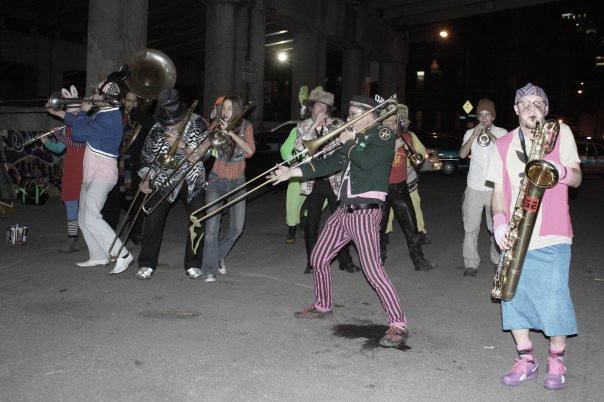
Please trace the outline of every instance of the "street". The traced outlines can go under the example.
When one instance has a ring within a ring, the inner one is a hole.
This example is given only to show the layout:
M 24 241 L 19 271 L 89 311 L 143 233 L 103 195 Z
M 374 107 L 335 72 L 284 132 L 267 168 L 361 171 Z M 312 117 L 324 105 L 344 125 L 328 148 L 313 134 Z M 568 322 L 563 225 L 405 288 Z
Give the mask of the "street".
M 425 256 L 439 267 L 429 272 L 414 272 L 400 228 L 395 225 L 385 266 L 399 294 L 408 320 L 410 337 L 402 347 L 391 349 L 378 346 L 376 340 L 386 331 L 387 319 L 376 295 L 361 273 L 348 274 L 333 263 L 334 318 L 322 320 L 297 320 L 292 315 L 314 301 L 312 275 L 303 274 L 306 262 L 303 238 L 298 235 L 295 245 L 285 245 L 285 187 L 258 191 L 249 198 L 245 231 L 226 260 L 227 275 L 219 276 L 214 284 L 187 278 L 182 265 L 188 220 L 181 203 L 171 211 L 164 235 L 159 266 L 151 280 L 136 280 L 136 263 L 121 275 L 109 276 L 110 267 L 78 268 L 75 263 L 89 259 L 83 240 L 79 252 L 64 255 L 55 251 L 65 242 L 65 211 L 57 196 L 40 206 L 17 204 L 16 213 L 0 216 L 3 229 L 17 223 L 29 227 L 27 245 L 0 245 L 0 401 L 10 401 L 506 401 L 604 401 L 603 347 L 604 273 L 602 244 L 604 181 L 598 177 L 585 177 L 580 190 L 573 192 L 570 206 L 575 234 L 571 270 L 571 287 L 580 333 L 567 341 L 567 387 L 561 391 L 548 391 L 542 386 L 546 370 L 548 340 L 539 333 L 531 334 L 540 366 L 539 378 L 514 388 L 500 384 L 500 377 L 514 365 L 515 349 L 511 335 L 501 330 L 500 306 L 489 299 L 494 271 L 488 257 L 488 241 L 486 227 L 480 237 L 482 264 L 476 277 L 463 277 L 461 202 L 465 184 L 465 173 L 447 177 L 434 172 L 421 175 L 420 190 L 424 215 L 432 244 L 424 247 Z M 129 242 L 128 247 L 136 257 L 138 249 Z

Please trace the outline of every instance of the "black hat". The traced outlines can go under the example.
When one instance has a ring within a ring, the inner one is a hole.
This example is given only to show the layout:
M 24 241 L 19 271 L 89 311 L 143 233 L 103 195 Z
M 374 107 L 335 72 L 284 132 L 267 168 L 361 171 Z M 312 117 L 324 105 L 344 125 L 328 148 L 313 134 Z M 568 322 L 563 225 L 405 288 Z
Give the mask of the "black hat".
M 350 106 L 354 106 L 363 109 L 367 110 L 372 109 L 379 105 L 379 103 L 374 99 L 370 97 L 357 95 L 358 96 L 353 96 L 350 102 Z
M 155 121 L 163 125 L 172 125 L 174 124 L 184 117 L 184 106 L 180 99 L 178 90 L 174 89 L 165 89 L 160 92 L 158 96 L 158 101 L 154 116 Z

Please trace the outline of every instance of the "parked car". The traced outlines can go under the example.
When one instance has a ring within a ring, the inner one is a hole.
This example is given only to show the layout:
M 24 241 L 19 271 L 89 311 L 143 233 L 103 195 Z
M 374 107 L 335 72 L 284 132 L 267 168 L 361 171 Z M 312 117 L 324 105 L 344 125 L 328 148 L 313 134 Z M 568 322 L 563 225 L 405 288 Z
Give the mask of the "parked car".
M 470 159 L 460 159 L 459 150 L 462 144 L 462 140 L 459 138 L 444 134 L 438 133 L 429 133 L 431 134 L 419 135 L 417 136 L 427 149 L 432 149 L 437 151 L 439 159 L 442 163 L 442 173 L 446 175 L 452 175 L 456 172 L 462 170 L 468 170 L 470 163 Z
M 255 133 L 254 136 L 256 147 L 256 153 L 275 153 L 279 154 L 281 145 L 282 145 L 289 135 L 291 131 L 298 123 L 298 121 L 286 121 L 267 131 Z
M 577 149 L 581 161 L 580 165 L 581 169 L 584 174 L 595 174 L 604 175 L 604 146 L 600 143 L 594 141 L 588 138 L 576 138 Z

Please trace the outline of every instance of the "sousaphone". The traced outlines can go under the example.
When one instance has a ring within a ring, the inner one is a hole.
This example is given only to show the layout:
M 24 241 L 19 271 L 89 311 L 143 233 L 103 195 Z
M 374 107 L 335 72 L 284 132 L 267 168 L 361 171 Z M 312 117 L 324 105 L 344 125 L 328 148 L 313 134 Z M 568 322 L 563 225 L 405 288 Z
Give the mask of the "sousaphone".
M 128 69 L 131 75 L 124 81 L 129 90 L 137 94 L 142 100 L 141 108 L 146 110 L 162 90 L 173 88 L 176 82 L 177 75 L 175 66 L 171 59 L 164 53 L 158 50 L 149 48 L 144 48 L 133 53 L 128 60 Z M 129 123 L 123 137 L 120 149 L 120 154 L 124 154 L 135 141 L 141 129 L 140 122 Z

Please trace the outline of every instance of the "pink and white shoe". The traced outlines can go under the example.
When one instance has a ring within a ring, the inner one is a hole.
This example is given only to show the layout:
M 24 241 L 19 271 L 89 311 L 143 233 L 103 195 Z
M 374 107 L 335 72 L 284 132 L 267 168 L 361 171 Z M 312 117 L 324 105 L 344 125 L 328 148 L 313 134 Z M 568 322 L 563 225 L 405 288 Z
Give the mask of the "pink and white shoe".
M 516 386 L 522 384 L 525 380 L 529 380 L 536 379 L 538 375 L 538 363 L 534 360 L 529 360 L 523 357 L 516 359 L 516 363 L 512 369 L 502 377 L 501 382 L 507 385 Z
M 557 390 L 565 388 L 565 378 L 566 368 L 562 358 L 554 356 L 550 356 L 548 359 L 547 373 L 544 382 L 544 388 L 551 390 Z

